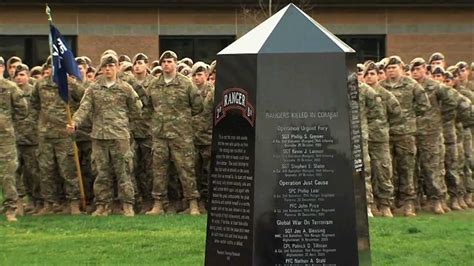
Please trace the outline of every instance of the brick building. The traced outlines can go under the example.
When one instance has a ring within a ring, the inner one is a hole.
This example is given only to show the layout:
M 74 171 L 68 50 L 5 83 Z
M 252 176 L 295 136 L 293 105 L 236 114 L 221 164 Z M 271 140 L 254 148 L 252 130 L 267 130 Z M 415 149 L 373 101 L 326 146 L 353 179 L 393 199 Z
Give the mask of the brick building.
M 140 0 L 134 1 L 112 0 L 50 0 L 49 4 L 52 10 L 54 23 L 68 39 L 77 55 L 87 55 L 97 63 L 100 53 L 107 49 L 114 49 L 120 54 L 127 54 L 131 56 L 138 52 L 144 52 L 154 59 L 158 57 L 161 50 L 174 49 L 180 57 L 188 56 L 200 60 L 210 61 L 218 51 L 249 30 L 269 14 L 268 2 L 272 2 L 271 12 L 275 12 L 289 1 L 227 0 L 165 0 Z M 441 51 L 446 55 L 448 63 L 452 64 L 460 60 L 474 61 L 474 3 L 469 0 L 432 1 L 424 0 L 362 0 L 358 1 L 340 0 L 299 0 L 294 2 L 317 21 L 356 49 L 360 61 L 367 59 L 379 59 L 387 55 L 398 54 L 407 61 L 414 57 L 421 56 L 426 58 L 435 51 Z M 44 4 L 39 1 L 21 0 L 0 0 L 0 55 L 7 58 L 13 55 L 21 56 L 29 65 L 37 65 L 43 62 L 49 53 L 47 40 L 48 24 Z

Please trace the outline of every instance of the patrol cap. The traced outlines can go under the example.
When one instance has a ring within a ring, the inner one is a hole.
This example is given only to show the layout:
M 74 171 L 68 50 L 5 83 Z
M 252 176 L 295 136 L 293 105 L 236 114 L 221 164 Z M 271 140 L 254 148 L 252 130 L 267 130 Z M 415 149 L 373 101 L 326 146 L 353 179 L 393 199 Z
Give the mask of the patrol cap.
M 178 73 L 184 74 L 182 75 L 188 76 L 190 75 L 192 70 L 191 69 L 189 66 L 185 65 L 185 67 L 181 69 L 182 70 Z
M 178 57 L 177 57 L 176 53 L 170 50 L 167 50 L 163 52 L 159 59 L 160 65 L 163 59 L 166 59 L 171 58 L 175 60 L 176 62 Z
M 151 75 L 155 76 L 157 73 L 162 73 L 162 69 L 161 66 L 158 66 L 154 67 L 151 71 Z
M 447 79 L 452 79 L 450 80 L 454 79 L 454 77 L 452 73 L 448 71 L 445 71 L 444 74 L 444 78 Z
M 216 73 L 216 64 L 217 64 L 216 60 L 213 60 L 210 65 L 209 69 L 209 73 L 211 74 Z
M 143 53 L 137 53 L 133 58 L 132 62 L 133 66 L 138 60 L 142 60 L 146 63 L 148 63 L 148 56 L 147 56 Z
M 187 64 L 183 63 L 179 63 L 177 67 L 177 72 L 179 72 L 180 73 L 183 68 L 188 67 L 189 67 Z
M 131 62 L 131 60 L 129 56 L 125 55 L 121 55 L 118 57 L 118 61 L 119 63 L 126 62 Z
M 426 61 L 422 58 L 420 57 L 416 57 L 418 58 L 414 58 L 410 63 L 410 70 L 412 70 L 416 67 L 417 67 L 421 66 L 426 65 Z
M 429 60 L 428 60 L 430 64 L 434 61 L 444 60 L 445 58 L 443 54 L 439 52 L 437 52 L 433 53 L 430 57 Z
M 43 70 L 44 68 L 45 67 L 51 67 L 52 63 L 51 59 L 51 55 L 50 57 L 49 55 L 45 62 L 43 66 Z
M 453 76 L 454 77 L 458 76 L 460 73 L 460 71 L 458 67 L 456 66 L 449 66 L 446 71 L 446 72 L 450 72 Z
M 411 67 L 410 64 L 405 64 L 407 65 L 403 65 L 403 71 L 406 72 L 410 71 Z
M 431 74 L 435 75 L 438 74 L 444 74 L 445 70 L 440 66 L 436 66 L 433 70 L 432 68 Z
M 366 61 L 365 68 L 363 74 L 364 78 L 366 76 L 369 71 L 374 70 L 376 72 L 378 72 L 378 68 L 379 69 L 376 64 L 372 61 L 368 61 L 367 63 Z
M 86 74 L 91 73 L 95 73 L 96 71 L 96 69 L 94 67 L 90 66 L 87 68 L 87 70 Z
M 22 62 L 21 58 L 20 58 L 16 56 L 13 56 L 9 58 L 6 63 L 8 69 L 10 66 L 10 65 L 18 62 L 22 63 Z
M 390 65 L 394 65 L 395 64 L 399 65 L 403 65 L 403 62 L 399 56 L 390 56 L 384 65 L 384 68 L 386 68 Z
M 365 67 L 364 66 L 364 65 L 359 63 L 358 65 L 357 63 L 357 73 L 364 72 Z
M 77 64 L 80 65 L 88 65 L 87 62 L 84 57 L 76 57 L 75 59 Z
M 105 51 L 104 51 L 101 56 L 102 57 L 108 54 L 111 54 L 116 56 L 117 58 L 118 56 L 118 55 L 114 50 L 110 49 L 109 49 Z
M 125 61 L 125 63 L 124 61 L 121 67 L 122 69 L 122 72 L 133 71 L 133 67 L 132 63 Z
M 471 71 L 474 71 L 474 62 L 472 62 L 471 65 Z
M 118 59 L 115 55 L 111 54 L 107 54 L 102 57 L 101 56 L 100 64 L 100 68 L 101 68 L 108 64 L 118 64 Z
M 90 66 L 91 64 L 92 66 L 92 61 L 89 57 L 85 56 L 82 56 L 82 58 L 88 63 L 86 64 Z
M 0 56 L 0 65 L 4 65 L 5 63 L 4 58 Z
M 32 68 L 30 72 L 30 75 L 32 76 L 39 75 L 37 74 L 41 75 L 42 73 L 42 67 L 40 66 L 36 66 Z
M 29 70 L 29 67 L 25 64 L 20 64 L 16 66 L 13 77 L 16 77 L 18 73 L 23 72 L 21 71 L 26 71 L 28 74 Z
M 468 64 L 464 61 L 460 61 L 456 63 L 456 65 L 459 69 L 463 69 L 468 67 Z
M 384 58 L 377 63 L 379 66 L 380 70 L 386 69 L 385 68 L 385 67 L 388 62 L 388 58 L 386 57 Z
M 209 69 L 208 66 L 208 65 L 201 61 L 197 61 L 192 67 L 191 70 L 191 74 L 194 75 L 199 72 L 205 72 L 207 74 Z
M 156 60 L 152 62 L 150 66 L 152 69 L 153 69 L 158 66 L 160 66 L 160 61 L 158 60 Z
M 192 59 L 191 59 L 187 57 L 186 57 L 182 59 L 181 58 L 180 63 L 183 63 L 187 65 L 191 68 L 192 68 L 193 64 L 194 64 Z

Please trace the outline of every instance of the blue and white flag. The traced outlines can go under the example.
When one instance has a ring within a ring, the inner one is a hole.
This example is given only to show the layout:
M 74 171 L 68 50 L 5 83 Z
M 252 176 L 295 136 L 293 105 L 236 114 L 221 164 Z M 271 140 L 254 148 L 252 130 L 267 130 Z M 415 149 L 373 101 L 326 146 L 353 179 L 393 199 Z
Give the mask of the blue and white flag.
M 59 88 L 59 95 L 67 104 L 68 100 L 68 85 L 67 74 L 72 75 L 81 80 L 82 80 L 82 77 L 72 51 L 65 40 L 61 34 L 58 29 L 51 24 L 50 27 L 50 42 L 52 53 L 53 75 L 53 80 Z

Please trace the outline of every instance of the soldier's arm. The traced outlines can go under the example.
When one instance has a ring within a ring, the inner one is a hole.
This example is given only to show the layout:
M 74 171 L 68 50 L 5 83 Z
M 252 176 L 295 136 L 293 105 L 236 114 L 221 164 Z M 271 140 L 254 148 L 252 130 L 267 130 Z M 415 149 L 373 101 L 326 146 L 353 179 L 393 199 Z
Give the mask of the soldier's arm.
M 127 104 L 129 112 L 129 117 L 131 117 L 136 118 L 141 117 L 141 110 L 143 106 L 142 101 L 140 100 L 138 95 L 136 91 L 132 88 L 130 88 L 128 97 L 127 98 Z
M 417 83 L 412 84 L 413 88 L 413 92 L 415 101 L 414 105 L 415 109 L 415 112 L 417 116 L 423 116 L 425 112 L 431 108 L 430 102 L 428 97 L 425 91 L 421 85 Z
M 188 86 L 189 99 L 189 103 L 191 107 L 191 111 L 193 116 L 198 114 L 202 112 L 203 110 L 203 101 L 201 96 L 196 86 L 190 82 Z
M 86 90 L 84 95 L 80 103 L 79 109 L 75 112 L 72 119 L 76 127 L 79 127 L 82 122 L 88 117 L 93 108 L 93 90 L 91 87 Z
M 144 106 L 148 106 L 149 104 L 148 94 L 147 93 L 144 87 L 140 84 L 134 79 L 130 79 L 128 83 L 130 84 L 138 96 L 138 97 L 142 104 L 142 108 Z
M 28 104 L 21 90 L 17 85 L 13 84 L 12 85 L 12 92 L 11 96 L 12 100 L 12 107 L 13 105 L 15 119 L 25 119 L 28 115 Z
M 458 97 L 457 118 L 460 122 L 462 122 L 464 127 L 469 127 L 474 126 L 474 107 L 469 99 L 465 96 L 459 93 Z
M 399 102 L 397 99 L 391 92 L 387 91 L 389 97 L 387 99 L 387 103 L 386 101 L 387 107 L 387 112 L 388 120 L 390 125 L 402 124 L 403 122 L 402 110 Z
M 72 79 L 69 83 L 69 90 L 71 97 L 74 102 L 79 102 L 82 100 L 83 96 L 85 93 L 86 87 L 82 84 L 78 82 L 74 79 Z
M 33 88 L 30 98 L 31 109 L 29 110 L 32 117 L 33 121 L 37 121 L 39 116 L 39 112 L 41 107 L 41 101 L 39 93 L 39 83 L 41 82 L 36 82 Z
M 455 118 L 456 111 L 458 104 L 455 93 L 448 87 L 442 84 L 439 84 L 437 90 L 437 96 L 439 100 L 440 98 L 441 104 L 441 111 L 443 118 L 444 121 L 449 121 Z

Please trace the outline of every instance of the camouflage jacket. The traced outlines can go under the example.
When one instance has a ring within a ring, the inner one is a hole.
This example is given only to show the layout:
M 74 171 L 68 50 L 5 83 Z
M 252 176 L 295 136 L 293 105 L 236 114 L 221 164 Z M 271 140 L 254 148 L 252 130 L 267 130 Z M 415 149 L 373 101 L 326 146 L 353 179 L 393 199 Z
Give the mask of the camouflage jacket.
M 453 91 L 443 84 L 428 78 L 424 78 L 419 84 L 422 86 L 429 98 L 431 107 L 427 110 L 423 116 L 417 117 L 417 135 L 423 135 L 438 134 L 442 132 L 443 121 L 451 120 L 455 118 L 456 109 L 458 104 Z
M 382 106 L 382 101 L 381 97 L 377 94 L 373 88 L 368 85 L 364 83 L 359 83 L 359 106 L 361 122 L 361 127 L 362 137 L 365 141 L 369 139 L 369 121 L 371 122 L 375 120 L 380 119 L 383 113 Z
M 59 95 L 59 90 L 56 84 L 53 82 L 51 77 L 48 77 L 37 82 L 34 87 L 31 97 L 32 114 L 34 119 L 38 121 L 39 138 L 53 139 L 58 138 L 68 138 L 68 134 L 66 130 L 66 127 L 68 120 L 66 109 L 66 104 Z M 76 82 L 68 82 L 69 94 L 69 102 L 80 101 L 80 89 L 78 88 L 79 84 Z
M 203 88 L 198 88 L 198 92 L 199 92 L 203 100 L 203 111 L 196 115 L 192 117 L 193 121 L 194 141 L 195 145 L 211 145 L 212 141 L 212 131 L 213 115 L 214 93 L 214 88 L 212 84 L 207 82 L 201 87 Z
M 145 90 L 145 89 L 138 81 L 133 74 L 126 72 L 120 72 L 117 77 L 123 81 L 127 83 L 132 86 L 132 87 L 135 91 L 139 97 L 140 101 L 141 101 L 143 106 L 147 106 L 149 103 L 149 99 L 148 95 Z
M 82 123 L 81 122 L 81 126 L 77 128 L 76 135 L 76 140 L 77 142 L 81 142 L 90 141 L 91 140 L 90 135 L 90 134 L 92 130 L 92 122 L 90 116 Z M 85 90 L 91 86 L 92 82 L 88 81 L 84 81 L 82 82 L 78 81 L 79 87 L 78 85 L 77 96 L 78 94 L 80 100 L 78 101 L 75 100 L 70 102 L 72 112 L 74 113 L 79 109 L 80 103 L 85 93 Z
M 24 119 L 28 116 L 28 104 L 21 91 L 16 84 L 5 79 L 0 79 L 0 145 L 10 145 L 15 144 L 16 140 L 15 137 L 14 122 L 15 120 Z
M 153 137 L 172 139 L 180 137 L 193 138 L 192 120 L 192 116 L 199 114 L 203 109 L 202 99 L 198 91 L 189 78 L 181 74 L 177 73 L 176 77 L 168 83 L 165 83 L 163 74 L 150 85 L 149 90 L 151 100 L 153 108 L 152 123 L 152 127 Z
M 139 117 L 141 112 L 142 105 L 138 98 L 137 94 L 130 85 L 118 79 L 111 87 L 107 87 L 104 78 L 99 78 L 97 82 L 90 86 L 86 91 L 82 100 L 79 108 L 73 117 L 74 124 L 79 127 L 90 116 L 92 120 L 92 127 L 91 138 L 96 139 L 108 140 L 115 139 L 130 139 L 129 128 L 129 117 Z
M 400 104 L 404 121 L 405 120 L 403 124 L 391 125 L 390 130 L 390 135 L 403 135 L 410 134 L 414 135 L 416 132 L 416 116 L 423 116 L 430 107 L 430 103 L 427 95 L 422 87 L 415 81 L 408 77 L 404 76 L 396 83 L 392 85 L 388 79 L 380 82 L 380 85 L 392 93 L 396 97 Z
M 151 119 L 153 111 L 151 104 L 148 104 L 149 100 L 145 100 L 143 104 L 142 115 L 141 117 L 136 117 L 132 118 L 131 123 L 131 128 L 134 138 L 138 138 L 142 139 L 151 137 L 152 133 L 151 132 Z M 156 78 L 151 75 L 146 75 L 145 78 L 141 84 L 147 97 L 149 97 L 149 88 L 150 86 Z M 138 95 L 138 90 L 137 93 Z
M 382 110 L 382 114 L 379 119 L 374 119 L 369 122 L 369 141 L 374 142 L 382 142 L 389 143 L 389 128 L 397 126 L 404 123 L 402 112 L 400 104 L 395 96 L 390 92 L 384 88 L 377 84 L 372 87 L 381 98 L 383 107 Z
M 28 116 L 24 119 L 15 119 L 15 124 L 16 140 L 18 145 L 38 145 L 38 121 L 34 117 L 30 111 Z M 32 109 L 31 102 L 31 97 L 33 89 L 33 86 L 28 83 L 21 87 L 20 87 L 30 110 Z

